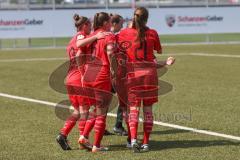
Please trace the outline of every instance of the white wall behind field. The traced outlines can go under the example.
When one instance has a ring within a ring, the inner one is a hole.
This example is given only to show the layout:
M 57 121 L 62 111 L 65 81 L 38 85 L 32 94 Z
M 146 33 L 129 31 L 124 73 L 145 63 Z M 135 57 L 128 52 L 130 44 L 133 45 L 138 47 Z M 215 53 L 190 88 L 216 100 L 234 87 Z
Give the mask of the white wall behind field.
M 117 13 L 123 16 L 127 20 L 132 18 L 133 13 L 133 9 L 111 9 L 107 10 L 91 9 L 83 9 L 79 10 L 52 10 L 18 11 L 0 11 L 0 39 L 15 38 L 29 38 L 52 37 L 68 37 L 72 36 L 75 32 L 75 30 L 72 18 L 75 13 L 92 18 L 95 13 L 98 12 L 103 11 L 111 13 Z M 224 33 L 240 33 L 240 7 L 204 8 L 199 7 L 197 8 L 155 8 L 149 9 L 150 15 L 148 25 L 152 28 L 157 30 L 161 35 L 168 34 L 181 34 Z

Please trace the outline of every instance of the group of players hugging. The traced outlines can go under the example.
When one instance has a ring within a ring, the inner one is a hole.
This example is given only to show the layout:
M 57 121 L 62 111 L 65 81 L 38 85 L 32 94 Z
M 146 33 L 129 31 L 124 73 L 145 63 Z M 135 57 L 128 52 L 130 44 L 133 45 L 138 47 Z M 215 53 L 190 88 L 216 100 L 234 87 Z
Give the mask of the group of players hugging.
M 68 118 L 56 139 L 63 150 L 71 150 L 67 138 L 68 135 L 78 121 L 79 135 L 78 141 L 80 149 L 86 149 L 92 152 L 108 151 L 110 149 L 101 145 L 101 141 L 104 135 L 109 133 L 106 129 L 106 119 L 112 99 L 114 93 L 118 98 L 118 106 L 116 123 L 113 130 L 116 134 L 127 136 L 127 148 L 131 149 L 134 153 L 141 152 L 146 152 L 150 150 L 149 139 L 153 126 L 153 104 L 158 102 L 158 92 L 159 90 L 157 69 L 166 66 L 172 65 L 175 61 L 174 57 L 169 57 L 164 61 L 158 61 L 153 52 L 161 54 L 162 50 L 158 34 L 155 30 L 148 27 L 147 24 L 149 13 L 147 9 L 143 7 L 139 7 L 135 9 L 132 20 L 128 22 L 127 27 L 123 28 L 124 18 L 117 14 L 109 14 L 104 12 L 100 12 L 95 14 L 92 22 L 89 18 L 76 14 L 73 16 L 77 32 L 70 41 L 67 47 L 67 51 L 70 61 L 69 69 L 65 81 L 70 101 L 74 110 Z M 143 113 L 143 139 L 141 143 L 137 140 L 138 132 L 139 112 L 142 107 Z M 94 129 L 93 143 L 90 142 L 89 136 L 92 129 Z M 127 130 L 125 130 L 122 123 L 124 118 Z

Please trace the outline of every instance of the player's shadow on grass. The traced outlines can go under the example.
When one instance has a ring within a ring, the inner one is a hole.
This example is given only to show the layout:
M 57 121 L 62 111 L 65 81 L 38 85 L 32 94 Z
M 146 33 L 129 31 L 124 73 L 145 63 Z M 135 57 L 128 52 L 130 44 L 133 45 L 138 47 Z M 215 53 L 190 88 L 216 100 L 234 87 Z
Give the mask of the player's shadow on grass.
M 170 130 L 156 131 L 152 131 L 151 135 L 152 134 L 158 135 L 171 134 L 185 133 L 190 131 L 183 130 L 173 129 L 168 129 Z M 126 145 L 125 143 L 123 144 L 112 145 L 108 146 L 110 149 L 110 151 L 127 150 L 128 150 L 130 149 L 126 148 Z M 143 132 L 138 132 L 138 135 L 143 135 Z M 139 142 L 143 140 L 141 139 L 139 139 Z M 155 142 L 156 141 L 152 142 L 155 143 Z
M 150 141 L 151 151 L 157 151 L 169 149 L 184 148 L 192 148 L 196 147 L 196 148 L 216 146 L 239 146 L 240 144 L 239 142 L 233 142 L 225 140 L 212 140 L 208 141 L 196 140 L 175 140 L 171 141 Z
M 170 134 L 174 134 L 183 133 L 190 132 L 186 130 L 173 129 L 169 129 L 171 130 L 156 131 L 152 131 L 151 134 L 152 136 L 152 134 L 157 135 Z M 138 132 L 138 135 L 143 135 L 143 132 Z
M 110 153 L 112 151 L 116 152 L 117 151 L 126 151 L 131 150 L 126 147 L 126 143 L 124 144 L 118 144 L 112 145 L 108 145 Z
M 200 148 L 204 147 L 221 146 L 240 146 L 240 143 L 238 142 L 233 142 L 225 140 L 212 140 L 208 141 L 194 140 L 177 140 L 173 141 L 150 141 L 150 145 L 151 147 L 150 151 L 158 151 L 170 149 L 174 149 L 181 148 L 185 149 L 190 148 Z M 129 150 L 126 146 L 125 144 L 118 144 L 116 145 L 109 145 L 110 151 L 118 151 Z
M 240 143 L 238 142 L 233 142 L 225 140 L 212 140 L 208 141 L 194 140 L 175 140 L 171 141 L 150 141 L 150 147 L 151 145 L 150 151 L 158 151 L 170 149 L 174 149 L 181 148 L 185 149 L 190 148 L 200 148 L 204 147 L 221 146 L 240 146 Z M 125 144 L 118 144 L 116 145 L 109 145 L 110 151 L 118 151 L 129 150 L 126 146 Z

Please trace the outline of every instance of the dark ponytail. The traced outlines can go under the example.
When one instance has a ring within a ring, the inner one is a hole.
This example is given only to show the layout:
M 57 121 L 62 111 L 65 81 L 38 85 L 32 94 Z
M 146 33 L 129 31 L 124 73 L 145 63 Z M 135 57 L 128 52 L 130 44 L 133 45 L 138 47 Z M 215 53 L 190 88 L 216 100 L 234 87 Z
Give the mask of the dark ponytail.
M 123 17 L 117 14 L 110 14 L 111 20 L 111 24 L 115 24 L 113 23 L 118 24 L 120 23 L 120 22 L 123 18 Z
M 144 7 L 140 7 L 136 9 L 134 13 L 133 22 L 132 27 L 136 29 L 138 33 L 137 41 L 143 42 L 145 38 L 146 25 L 148 18 L 149 14 L 147 9 Z M 136 12 L 139 11 L 138 13 Z
M 93 26 L 93 28 L 95 31 L 98 27 L 98 19 L 99 13 L 96 13 L 94 17 Z
M 98 29 L 104 25 L 104 22 L 109 21 L 110 17 L 108 14 L 109 13 L 102 12 L 98 12 L 100 13 L 96 13 L 94 17 L 93 27 L 94 31 Z
M 88 21 L 90 20 L 88 18 L 83 16 L 79 16 L 78 14 L 74 14 L 73 18 L 75 22 L 75 26 L 77 29 L 77 31 L 80 31 L 82 26 Z

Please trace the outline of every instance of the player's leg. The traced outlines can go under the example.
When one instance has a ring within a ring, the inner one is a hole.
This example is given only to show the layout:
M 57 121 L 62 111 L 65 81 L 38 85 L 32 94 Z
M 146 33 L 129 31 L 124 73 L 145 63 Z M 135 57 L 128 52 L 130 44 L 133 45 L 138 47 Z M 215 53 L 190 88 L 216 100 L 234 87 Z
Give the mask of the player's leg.
M 90 106 L 88 102 L 88 98 L 86 98 L 83 96 L 79 96 L 78 101 L 79 105 L 80 103 L 79 110 L 80 114 L 79 125 L 78 125 L 80 136 L 84 134 L 83 133 L 87 119 L 88 119 L 89 111 Z
M 145 106 L 143 107 L 144 119 L 144 124 L 143 122 L 144 127 L 143 125 L 144 135 L 142 145 L 141 147 L 142 151 L 149 151 L 149 138 L 152 131 L 153 125 L 153 120 L 152 105 L 148 105 L 150 106 Z
M 118 134 L 119 135 L 125 135 L 123 136 L 127 135 L 127 132 L 123 126 L 123 116 L 124 118 L 123 113 L 123 108 L 126 108 L 124 103 L 119 99 L 119 104 L 117 112 L 117 116 L 115 125 L 113 129 L 114 133 Z
M 82 133 L 82 136 L 86 137 L 84 138 L 89 138 L 89 135 L 94 126 L 96 118 L 96 110 L 94 106 L 92 106 L 90 107 L 88 112 L 89 112 L 85 125 L 84 129 Z
M 107 126 L 104 132 L 104 136 L 114 135 L 114 134 L 107 130 Z M 112 85 L 111 89 L 111 93 L 114 94 L 116 93 L 114 87 Z
M 144 88 L 145 94 L 145 96 L 143 96 L 143 117 L 144 115 L 143 129 L 144 133 L 142 145 L 141 147 L 142 151 L 149 151 L 149 138 L 152 131 L 153 125 L 153 116 L 152 107 L 154 103 L 158 102 L 158 83 L 157 72 L 155 68 L 147 68 L 144 70 L 148 70 L 150 74 L 145 76 L 144 84 L 145 84 Z
M 115 128 L 122 128 L 123 114 L 122 110 L 120 105 L 119 104 L 117 112 L 117 116 L 115 126 Z
M 75 109 L 74 108 L 74 112 L 69 116 L 65 122 L 64 127 L 61 129 L 60 133 L 65 136 L 67 137 L 70 132 L 75 125 L 79 118 L 79 111 Z
M 126 117 L 124 117 L 124 114 L 127 115 L 126 113 L 127 109 L 127 95 L 126 78 L 126 71 L 124 67 L 123 69 L 121 65 L 119 65 L 116 72 L 117 73 L 116 76 L 117 76 L 114 82 L 114 87 L 116 91 L 118 98 L 119 104 L 117 112 L 117 116 L 115 125 L 113 129 L 114 132 L 119 135 L 124 135 L 124 136 L 128 134 L 124 128 L 122 123 L 124 118 L 127 125 L 128 123 L 128 119 L 126 122 Z
M 75 96 L 69 96 L 69 97 L 71 101 L 73 106 L 74 106 L 74 110 L 72 114 L 69 116 L 65 122 L 64 127 L 61 129 L 59 134 L 56 139 L 59 144 L 62 148 L 64 150 L 71 150 L 71 149 L 68 143 L 67 138 L 68 135 L 72 129 L 75 125 L 79 118 L 79 112 L 78 103 L 76 103 L 77 101 Z
M 78 141 L 79 145 L 79 148 L 82 149 L 89 149 L 89 151 L 92 147 L 89 142 L 87 137 L 86 139 L 83 135 L 85 127 L 88 117 L 89 113 L 89 108 L 91 107 L 87 106 L 80 106 L 80 112 L 79 127 L 80 136 Z
M 78 125 L 80 136 L 83 135 L 84 128 L 87 120 L 88 118 L 89 111 L 89 107 L 85 106 L 80 106 L 79 109 L 80 114 L 79 125 Z
M 104 136 L 115 135 L 106 129 L 108 128 L 106 127 L 105 127 Z M 107 112 L 108 112 L 108 111 L 107 110 Z
M 111 101 L 112 95 L 110 91 L 110 86 L 109 88 L 109 92 L 107 91 L 108 89 L 108 84 L 103 83 L 102 86 L 106 91 L 101 90 L 96 90 L 96 119 L 94 127 L 95 134 L 94 135 L 94 140 L 92 152 L 105 151 L 109 149 L 101 146 L 101 141 L 103 137 L 105 131 L 106 125 L 106 120 L 108 109 L 109 106 Z
M 92 149 L 92 144 L 91 146 L 88 139 L 89 137 L 89 135 L 93 128 L 95 123 L 96 114 L 94 113 L 96 112 L 95 107 L 95 102 L 94 97 L 95 99 L 95 94 L 94 90 L 92 86 L 91 80 L 92 76 L 91 76 L 92 74 L 87 70 L 85 73 L 85 79 L 82 80 L 84 91 L 84 97 L 85 104 L 83 112 L 87 112 L 88 114 L 85 115 L 84 118 L 86 121 L 83 129 L 79 139 L 79 144 L 90 150 Z M 89 65 L 88 68 L 89 70 Z
M 89 135 L 93 128 L 95 123 L 96 117 L 96 110 L 94 106 L 89 106 L 87 111 L 88 113 L 87 119 L 82 133 L 79 139 L 79 141 L 78 141 L 81 146 L 86 149 L 91 150 L 92 150 L 92 144 L 90 144 L 89 139 Z
M 89 135 L 93 128 L 95 123 L 96 114 L 94 113 L 96 112 L 95 107 L 95 99 L 94 101 L 95 94 L 94 90 L 92 86 L 92 83 L 87 83 L 88 80 L 85 79 L 85 82 L 83 79 L 84 93 L 85 99 L 84 97 L 85 103 L 85 107 L 83 112 L 87 112 L 88 114 L 84 115 L 87 116 L 86 119 L 85 125 L 80 136 L 79 141 L 78 141 L 81 146 L 89 150 L 92 150 L 92 144 L 90 144 L 89 139 Z M 88 78 L 91 78 L 91 76 L 89 72 L 86 72 Z
M 105 131 L 106 123 L 106 117 L 107 107 L 101 108 L 102 107 L 97 107 L 96 111 L 96 115 L 97 114 L 95 123 L 94 128 L 95 133 L 94 136 L 93 148 L 92 152 L 96 152 L 100 150 L 98 149 L 102 150 L 100 149 L 101 147 L 101 141 L 103 137 Z
M 136 83 L 135 83 L 137 79 L 136 80 L 135 75 L 134 73 L 133 78 L 129 75 L 129 79 L 128 79 L 130 83 L 128 83 L 127 95 L 129 112 L 128 118 L 129 116 L 129 122 L 131 138 L 131 146 L 134 153 L 136 152 L 140 152 L 140 146 L 137 142 L 137 136 L 139 117 L 139 113 L 141 105 L 142 99 L 137 96 L 137 95 L 141 88 L 136 88 L 138 87 Z M 135 79 L 133 80 L 131 79 Z
M 80 135 L 78 140 L 79 146 L 80 149 L 84 149 L 87 148 L 80 144 L 82 143 L 79 142 L 82 142 L 81 137 L 83 134 L 83 133 L 85 126 L 88 116 L 88 109 L 90 109 L 86 106 L 80 106 L 79 108 L 80 116 L 78 125 L 79 133 Z
M 127 129 L 127 137 L 128 135 L 127 139 L 127 143 L 126 147 L 129 148 L 131 148 L 131 135 L 129 123 L 129 108 L 126 107 L 128 106 L 122 108 L 123 113 L 123 117 L 125 121 Z
M 139 113 L 140 107 L 138 106 L 130 106 L 129 121 L 130 130 L 131 138 L 131 144 L 133 151 L 134 152 L 138 152 L 140 151 L 140 147 L 137 142 L 137 138 L 138 134 L 137 133 L 138 129 Z

